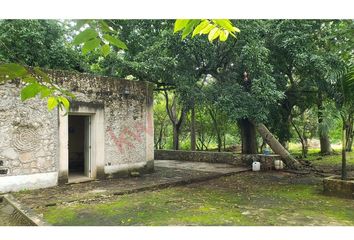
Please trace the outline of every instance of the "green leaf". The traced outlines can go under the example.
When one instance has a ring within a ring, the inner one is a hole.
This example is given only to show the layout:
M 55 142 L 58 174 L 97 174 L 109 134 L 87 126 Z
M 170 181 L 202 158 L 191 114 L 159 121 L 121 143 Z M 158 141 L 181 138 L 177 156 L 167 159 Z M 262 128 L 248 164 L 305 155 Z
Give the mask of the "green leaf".
M 82 43 L 84 43 L 88 41 L 97 37 L 98 35 L 98 33 L 94 30 L 92 28 L 88 28 L 80 33 L 76 36 L 73 42 L 74 45 L 78 45 Z
M 103 45 L 101 48 L 101 52 L 104 57 L 105 57 L 109 54 L 111 50 L 109 45 L 107 44 Z
M 227 19 L 213 19 L 214 24 L 215 23 L 226 30 L 230 32 L 235 32 L 236 30 L 231 21 Z
M 100 20 L 99 23 L 101 27 L 102 31 L 107 32 L 114 32 L 111 28 L 107 23 L 105 20 Z
M 240 29 L 236 27 L 234 27 L 234 31 L 239 33 L 240 31 Z
M 182 39 L 186 38 L 193 30 L 196 25 L 200 23 L 200 20 L 190 20 L 184 29 L 182 33 Z
M 175 33 L 182 30 L 183 29 L 184 29 L 190 20 L 188 19 L 178 19 L 175 21 L 174 28 L 174 33 Z
M 37 81 L 38 80 L 34 77 L 29 75 L 29 76 L 24 77 L 22 80 L 23 82 L 28 83 L 36 83 Z
M 80 20 L 76 20 L 76 24 L 75 28 L 76 30 L 80 30 L 80 28 L 84 26 L 86 24 L 87 24 L 93 20 L 88 20 L 82 19 Z
M 82 48 L 82 53 L 85 55 L 93 50 L 98 47 L 99 47 L 101 40 L 97 38 L 93 39 L 89 41 L 85 42 Z
M 50 111 L 54 109 L 58 104 L 57 98 L 55 97 L 49 97 L 47 103 L 47 107 L 49 111 L 50 109 Z
M 207 27 L 210 23 L 208 20 L 203 20 L 194 30 L 192 34 L 192 38 L 193 37 L 198 34 L 201 34 L 201 31 Z
M 21 100 L 24 101 L 31 98 L 35 97 L 41 90 L 41 85 L 36 82 L 35 83 L 28 85 L 21 90 Z
M 124 42 L 123 42 L 117 38 L 107 34 L 105 34 L 104 33 L 103 38 L 106 40 L 111 44 L 121 49 L 128 49 Z
M 218 37 L 219 37 L 220 33 L 221 30 L 218 28 L 216 27 L 214 28 L 210 31 L 208 36 L 208 40 L 211 42 Z
M 59 95 L 58 100 L 64 107 L 67 112 L 68 112 L 70 108 L 70 103 L 69 101 L 66 97 L 60 96 Z
M 226 41 L 228 37 L 229 33 L 227 30 L 220 30 L 220 36 L 219 37 L 220 41 Z
M 19 64 L 12 63 L 9 63 L 5 64 L 1 64 L 0 67 L 0 79 L 4 79 L 8 77 L 10 79 L 20 78 L 23 77 L 28 74 L 28 72 L 26 68 Z
M 215 29 L 215 25 L 214 25 L 210 23 L 209 24 L 209 25 L 203 29 L 201 30 L 201 34 L 208 34 L 214 27 Z
M 51 89 L 47 87 L 42 86 L 42 88 L 40 92 L 41 96 L 40 94 L 41 99 L 42 99 L 51 95 L 51 93 L 52 95 L 54 91 Z

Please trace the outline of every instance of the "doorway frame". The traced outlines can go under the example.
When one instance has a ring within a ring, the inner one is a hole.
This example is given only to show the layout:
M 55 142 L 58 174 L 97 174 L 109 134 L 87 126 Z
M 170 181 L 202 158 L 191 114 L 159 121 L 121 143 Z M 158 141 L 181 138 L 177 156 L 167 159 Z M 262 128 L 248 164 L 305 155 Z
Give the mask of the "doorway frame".
M 92 107 L 88 105 L 90 103 L 82 103 L 78 104 L 73 104 L 70 110 L 67 114 L 64 110 L 60 109 L 58 110 L 59 140 L 59 162 L 58 167 L 59 171 L 58 178 L 58 184 L 69 183 L 69 151 L 68 144 L 69 136 L 68 132 L 69 122 L 69 115 L 84 116 L 89 116 L 91 121 L 89 128 L 90 134 L 90 141 L 91 145 L 90 154 L 90 165 L 89 167 L 91 171 L 89 178 L 93 180 L 104 174 L 104 155 L 104 147 L 105 143 L 104 139 L 105 135 L 104 126 L 104 111 L 103 106 L 98 106 Z

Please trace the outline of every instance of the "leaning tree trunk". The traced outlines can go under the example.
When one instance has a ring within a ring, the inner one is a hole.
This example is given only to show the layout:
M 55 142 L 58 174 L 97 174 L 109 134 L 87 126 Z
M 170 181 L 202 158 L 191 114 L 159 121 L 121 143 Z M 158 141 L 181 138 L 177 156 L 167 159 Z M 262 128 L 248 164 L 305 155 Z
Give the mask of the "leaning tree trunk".
M 279 142 L 273 135 L 266 127 L 265 125 L 261 123 L 257 123 L 253 122 L 257 130 L 262 137 L 267 143 L 273 151 L 281 156 L 281 157 L 285 162 L 286 166 L 289 168 L 296 169 L 300 168 L 300 163 L 293 157 L 290 154 Z
M 240 121 L 239 119 L 239 124 L 241 131 L 242 152 L 244 154 L 256 154 L 258 149 L 257 150 L 258 147 L 256 135 L 256 131 L 255 126 L 251 123 L 249 119 L 241 119 Z

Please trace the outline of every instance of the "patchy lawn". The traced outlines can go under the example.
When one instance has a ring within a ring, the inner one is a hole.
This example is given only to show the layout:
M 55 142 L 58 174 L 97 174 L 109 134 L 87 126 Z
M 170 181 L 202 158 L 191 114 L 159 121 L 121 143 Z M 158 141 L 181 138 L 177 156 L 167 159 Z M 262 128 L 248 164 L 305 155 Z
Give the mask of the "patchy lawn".
M 300 176 L 288 173 L 273 172 L 263 173 L 246 172 L 236 175 L 182 187 L 176 187 L 155 191 L 135 193 L 89 203 L 71 203 L 45 208 L 43 213 L 46 220 L 53 225 L 257 225 L 354 225 L 354 201 L 349 199 L 339 199 L 322 195 L 321 178 L 310 175 Z
M 340 152 L 334 153 L 336 154 L 325 156 L 321 156 L 317 153 L 315 153 L 309 154 L 307 158 L 306 159 L 312 162 L 315 166 L 324 167 L 330 167 L 328 166 L 337 167 L 341 167 L 341 154 Z M 352 166 L 354 165 L 354 152 L 348 152 L 347 155 L 347 165 Z

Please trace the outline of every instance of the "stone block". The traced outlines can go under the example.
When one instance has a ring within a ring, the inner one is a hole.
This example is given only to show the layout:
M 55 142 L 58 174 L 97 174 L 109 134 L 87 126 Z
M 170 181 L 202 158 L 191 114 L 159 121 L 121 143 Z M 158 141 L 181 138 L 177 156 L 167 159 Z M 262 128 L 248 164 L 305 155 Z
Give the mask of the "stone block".
M 2 152 L 1 153 L 0 155 L 7 158 L 14 160 L 14 159 L 18 159 L 19 156 L 17 150 L 16 152 L 13 148 L 9 148 L 7 149 Z

